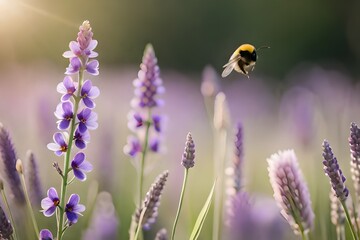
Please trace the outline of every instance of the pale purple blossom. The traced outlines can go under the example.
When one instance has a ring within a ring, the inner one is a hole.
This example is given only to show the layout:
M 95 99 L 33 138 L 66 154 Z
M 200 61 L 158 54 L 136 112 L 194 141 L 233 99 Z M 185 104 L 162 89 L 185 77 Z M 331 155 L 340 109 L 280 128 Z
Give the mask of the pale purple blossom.
M 42 229 L 40 232 L 39 236 L 39 240 L 53 240 L 53 236 L 51 232 L 47 229 Z
M 47 197 L 42 200 L 41 203 L 42 211 L 45 216 L 48 217 L 52 216 L 55 212 L 56 208 L 60 203 L 60 200 L 58 196 L 57 192 L 55 188 L 51 187 L 47 192 Z
M 98 118 L 97 114 L 90 109 L 88 108 L 84 108 L 81 112 L 77 114 L 77 117 L 79 121 L 79 127 L 78 125 L 79 132 L 83 133 L 87 130 L 93 130 L 97 128 L 98 127 L 97 118 Z
M 85 160 L 85 154 L 81 152 L 78 152 L 74 157 L 74 158 L 71 163 L 71 166 L 73 170 L 74 174 L 75 177 L 81 181 L 85 181 L 87 177 L 85 173 L 86 172 L 90 172 L 93 168 L 93 167 L 89 162 Z
M 90 141 L 90 136 L 89 131 L 84 131 L 86 132 L 81 133 L 78 128 L 75 131 L 74 136 L 75 146 L 79 148 L 79 149 L 83 149 L 86 148 L 87 143 L 91 142 Z
M 100 92 L 99 88 L 95 86 L 92 86 L 92 82 L 90 80 L 86 80 L 82 86 L 81 91 L 81 97 L 86 107 L 87 106 L 89 108 L 93 108 L 96 106 L 93 100 L 94 99 L 99 96 Z
M 132 157 L 134 157 L 139 153 L 142 151 L 142 147 L 139 140 L 136 138 L 132 136 L 129 136 L 127 139 L 127 143 L 124 147 L 124 152 Z
M 66 101 L 58 104 L 55 112 L 54 113 L 55 115 L 58 119 L 57 123 L 58 125 L 58 129 L 60 130 L 64 130 L 68 128 L 72 120 L 74 115 L 73 110 L 73 106 L 72 102 L 68 101 Z
M 65 75 L 66 74 L 70 75 L 73 74 L 78 73 L 81 68 L 82 64 L 79 58 L 75 57 L 71 58 L 70 61 L 69 65 L 66 69 Z
M 66 76 L 63 81 L 57 85 L 57 93 L 58 91 L 61 95 L 62 93 L 61 101 L 68 101 L 74 94 L 77 88 L 77 82 L 76 85 L 71 77 L 72 76 Z
M 67 142 L 68 138 L 68 134 L 66 132 L 62 133 L 60 132 L 56 132 L 53 136 L 53 138 L 54 142 L 52 143 L 47 144 L 47 148 L 52 151 L 58 156 L 60 156 L 66 152 L 67 152 L 68 147 Z
M 71 194 L 71 195 L 65 208 L 65 212 L 70 225 L 75 224 L 78 220 L 78 216 L 82 214 L 80 213 L 86 210 L 85 206 L 81 204 L 79 204 L 80 200 L 80 198 L 78 194 Z
M 86 66 L 85 70 L 90 74 L 95 76 L 99 75 L 99 62 L 96 60 L 91 60 L 93 61 L 89 61 L 86 65 Z

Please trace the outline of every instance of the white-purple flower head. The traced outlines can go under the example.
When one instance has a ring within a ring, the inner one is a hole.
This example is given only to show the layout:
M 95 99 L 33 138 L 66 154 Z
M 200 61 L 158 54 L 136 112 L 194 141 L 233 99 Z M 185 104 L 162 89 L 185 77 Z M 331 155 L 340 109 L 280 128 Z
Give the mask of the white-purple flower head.
M 83 85 L 81 89 L 81 97 L 83 101 L 84 104 L 89 108 L 94 108 L 95 106 L 93 99 L 97 98 L 99 96 L 100 92 L 99 88 L 95 86 L 92 86 L 92 82 L 90 80 L 86 80 Z
M 93 167 L 89 162 L 85 160 L 85 154 L 81 152 L 80 152 L 78 153 L 77 153 L 71 163 L 71 166 L 73 170 L 74 174 L 75 177 L 81 181 L 85 181 L 87 177 L 85 173 L 85 172 L 89 172 L 92 171 Z
M 55 115 L 58 119 L 57 123 L 58 125 L 58 129 L 60 130 L 64 130 L 68 128 L 73 118 L 74 113 L 73 112 L 73 106 L 72 102 L 68 101 L 60 103 L 59 103 L 54 113 Z
M 55 188 L 51 187 L 47 192 L 47 197 L 42 200 L 41 203 L 42 211 L 45 216 L 48 217 L 52 216 L 55 212 L 56 208 L 60 203 L 60 200 L 58 196 L 57 192 Z
M 68 147 L 67 143 L 68 139 L 68 134 L 67 132 L 61 133 L 62 132 L 58 132 L 53 135 L 53 137 L 54 143 L 51 143 L 47 144 L 47 148 L 52 151 L 58 156 L 60 156 L 66 152 L 67 152 Z
M 62 94 L 61 101 L 67 101 L 73 96 L 76 91 L 77 87 L 77 83 L 74 83 L 73 79 L 70 76 L 66 76 L 63 81 L 57 85 L 57 92 L 58 92 Z
M 311 205 L 310 195 L 302 174 L 294 151 L 292 150 L 287 150 L 285 151 L 280 151 L 267 159 L 269 165 L 268 167 L 270 182 L 274 191 L 274 197 L 281 211 L 281 213 L 293 229 L 294 233 L 298 234 L 309 231 L 313 226 L 314 214 Z
M 39 240 L 53 240 L 53 236 L 51 232 L 47 229 L 42 229 L 40 232 L 39 236 Z
M 89 129 L 89 130 L 93 130 L 97 128 L 98 127 L 97 118 L 98 118 L 97 114 L 90 109 L 88 108 L 84 108 L 81 112 L 77 114 L 77 117 L 79 121 L 79 125 L 78 128 L 80 133 L 83 133 Z
M 80 200 L 80 198 L 78 194 L 71 194 L 71 195 L 65 208 L 65 212 L 70 226 L 78 221 L 78 216 L 82 214 L 80 213 L 86 210 L 85 206 L 81 204 L 79 204 Z

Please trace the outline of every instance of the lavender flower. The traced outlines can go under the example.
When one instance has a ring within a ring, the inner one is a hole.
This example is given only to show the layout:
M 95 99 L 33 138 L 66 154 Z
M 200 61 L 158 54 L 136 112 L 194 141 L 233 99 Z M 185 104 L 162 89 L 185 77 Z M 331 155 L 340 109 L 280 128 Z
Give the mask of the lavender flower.
M 89 228 L 85 232 L 82 238 L 83 240 L 94 239 L 114 240 L 118 239 L 117 236 L 119 221 L 116 215 L 116 211 L 110 194 L 106 192 L 101 192 L 97 197 L 90 224 Z
M 67 204 L 66 205 L 65 212 L 70 225 L 75 224 L 78 220 L 78 215 L 81 215 L 81 212 L 85 211 L 85 206 L 81 204 L 79 204 L 80 198 L 78 194 L 71 194 Z
M 61 101 L 67 101 L 75 94 L 76 90 L 77 89 L 73 80 L 70 76 L 66 76 L 62 82 L 57 85 L 57 91 L 62 94 Z
M 49 143 L 47 146 L 48 149 L 52 151 L 58 156 L 60 156 L 67 152 L 68 147 L 67 143 L 68 135 L 66 132 L 62 133 L 58 132 L 53 135 L 53 137 L 54 143 Z
M 351 159 L 351 169 L 352 177 L 354 184 L 355 191 L 359 201 L 360 201 L 360 130 L 356 124 L 355 123 L 351 123 L 350 132 L 349 143 L 350 147 Z
M 57 123 L 58 123 L 58 129 L 60 130 L 64 130 L 68 128 L 72 119 L 73 119 L 73 104 L 70 102 L 63 102 L 59 104 L 58 105 L 54 114 L 59 119 Z
M 41 203 L 41 207 L 43 208 L 42 213 L 43 211 L 44 216 L 48 217 L 52 216 L 55 212 L 56 208 L 60 203 L 60 200 L 58 196 L 57 192 L 55 188 L 51 187 L 47 192 L 47 197 L 42 200 Z
M 1 206 L 0 207 L 0 239 L 12 239 L 13 229 L 11 223 L 6 216 L 6 215 Z
M 94 99 L 99 96 L 100 92 L 101 91 L 97 88 L 99 87 L 92 86 L 92 82 L 90 80 L 86 80 L 83 85 L 81 91 L 81 97 L 85 105 L 89 108 L 93 108 L 96 106 L 92 99 Z
M 242 187 L 243 159 L 243 151 L 244 153 L 243 146 L 243 128 L 241 123 L 238 123 L 236 130 L 235 141 L 235 151 L 233 161 L 233 177 L 234 185 L 233 187 L 236 193 L 239 192 Z
M 268 169 L 269 173 L 270 182 L 274 191 L 274 197 L 280 209 L 283 216 L 288 222 L 292 228 L 295 234 L 305 233 L 310 230 L 313 226 L 314 214 L 311 207 L 311 202 L 309 192 L 299 167 L 296 156 L 293 150 L 288 150 L 284 151 L 280 151 L 267 159 L 269 165 Z
M 185 142 L 185 147 L 183 155 L 181 164 L 187 169 L 194 167 L 195 163 L 194 161 L 195 157 L 195 145 L 193 141 L 191 133 L 189 132 L 187 135 L 186 144 Z
M 156 235 L 155 240 L 168 240 L 167 234 L 167 230 L 164 228 L 163 228 L 159 230 Z
M 327 175 L 330 179 L 330 183 L 335 192 L 336 196 L 338 197 L 340 201 L 344 201 L 347 199 L 349 192 L 344 183 L 346 179 L 342 173 L 342 172 L 337 161 L 336 157 L 334 157 L 332 150 L 329 144 L 326 140 L 324 140 L 323 145 L 323 162 L 325 175 Z
M 10 138 L 9 134 L 0 122 L 0 149 L 2 161 L 0 163 L 0 168 L 4 177 L 4 179 L 8 185 L 8 188 L 11 192 L 13 196 L 16 203 L 21 205 L 25 203 L 25 198 L 24 193 L 22 189 L 20 179 L 16 169 L 16 164 L 17 158 L 15 150 L 12 142 Z
M 152 112 L 155 108 L 163 105 L 163 101 L 157 96 L 165 91 L 162 85 L 162 81 L 160 77 L 160 69 L 157 63 L 157 59 L 153 48 L 149 43 L 145 49 L 141 65 L 138 74 L 138 78 L 133 81 L 134 87 L 135 85 L 134 97 L 131 102 L 133 109 L 128 115 L 129 121 L 128 128 L 137 134 L 136 138 L 139 140 L 128 140 L 128 145 L 124 147 L 124 152 L 132 157 L 136 157 L 138 152 L 150 150 L 154 152 L 158 152 L 160 143 L 158 134 L 162 131 L 162 122 L 163 118 L 158 114 L 153 114 Z M 148 141 L 150 134 L 152 136 L 152 140 Z M 141 146 L 136 146 L 138 142 Z M 150 144 L 146 143 L 150 142 Z M 141 151 L 137 150 L 141 149 Z
M 83 149 L 86 148 L 87 142 L 88 144 L 90 140 L 90 136 L 89 131 L 86 131 L 82 133 L 78 130 L 80 129 L 76 129 L 75 133 L 74 134 L 74 138 L 75 144 L 79 149 Z
M 150 230 L 151 225 L 155 222 L 158 215 L 158 208 L 160 204 L 160 200 L 163 189 L 168 176 L 168 171 L 164 172 L 158 176 L 157 180 L 153 183 L 150 189 L 147 193 L 144 201 L 142 207 L 138 208 L 135 213 L 133 217 L 133 224 L 139 224 L 139 220 L 141 213 L 144 208 L 146 208 L 142 223 L 142 228 L 145 230 Z
M 28 151 L 27 154 L 28 165 L 25 170 L 26 172 L 25 176 L 29 191 L 29 196 L 33 205 L 38 206 L 39 206 L 40 203 L 43 196 L 43 192 L 41 183 L 38 171 L 38 164 L 33 153 L 30 151 Z
M 39 240 L 53 240 L 53 236 L 51 232 L 47 229 L 42 229 L 40 232 Z
M 73 170 L 75 177 L 79 179 L 81 181 L 85 181 L 86 179 L 86 174 L 83 172 L 90 172 L 93 168 L 93 166 L 87 161 L 85 161 L 85 154 L 81 152 L 80 152 L 78 153 L 77 153 L 71 163 L 71 166 Z
M 87 129 L 93 130 L 97 128 L 98 126 L 97 119 L 97 115 L 96 113 L 91 111 L 91 109 L 87 108 L 86 108 L 81 111 L 81 112 L 77 114 L 77 117 L 79 121 L 79 125 L 78 128 L 80 133 L 84 133 Z

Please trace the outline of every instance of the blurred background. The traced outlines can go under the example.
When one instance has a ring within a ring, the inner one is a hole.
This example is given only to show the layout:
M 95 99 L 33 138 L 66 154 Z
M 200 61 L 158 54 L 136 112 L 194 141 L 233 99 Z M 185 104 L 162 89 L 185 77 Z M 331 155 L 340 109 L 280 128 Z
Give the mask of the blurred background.
M 231 121 L 229 128 L 229 166 L 232 152 L 233 128 L 238 121 L 244 126 L 244 188 L 253 196 L 254 202 L 270 201 L 276 215 L 284 223 L 272 201 L 272 190 L 269 184 L 266 159 L 279 150 L 291 148 L 295 150 L 309 187 L 316 216 L 313 239 L 333 239 L 335 231 L 330 222 L 328 180 L 322 169 L 321 144 L 324 139 L 328 139 L 348 179 L 348 186 L 352 189 L 348 140 L 351 121 L 360 124 L 360 88 L 359 81 L 360 49 L 360 2 L 348 0 L 344 5 L 333 0 L 305 1 L 214 1 L 111 0 L 101 1 L 90 0 L 70 1 L 30 0 L 26 1 L 0 0 L 0 120 L 11 134 L 19 157 L 24 158 L 27 150 L 32 149 L 39 161 L 44 191 L 51 186 L 59 187 L 59 180 L 51 166 L 52 161 L 62 161 L 46 148 L 56 130 L 56 120 L 53 114 L 61 96 L 56 91 L 56 86 L 63 78 L 68 62 L 62 55 L 71 40 L 75 40 L 78 28 L 85 19 L 90 21 L 98 46 L 100 73 L 98 77 L 88 76 L 101 92 L 95 111 L 99 114 L 99 129 L 91 133 L 91 142 L 85 151 L 95 167 L 87 182 L 72 184 L 70 191 L 80 193 L 85 204 L 93 204 L 97 190 L 110 192 L 119 224 L 118 231 L 119 239 L 127 239 L 136 193 L 136 171 L 130 159 L 122 151 L 130 132 L 127 127 L 127 118 L 133 93 L 132 81 L 136 78 L 145 45 L 150 42 L 154 46 L 166 92 L 162 97 L 166 105 L 156 111 L 168 117 L 162 154 L 152 156 L 147 171 L 145 186 L 150 186 L 156 176 L 166 169 L 170 171 L 169 181 L 163 196 L 159 219 L 153 231 L 146 235 L 151 240 L 159 228 L 165 227 L 170 231 L 175 214 L 182 181 L 183 170 L 180 163 L 187 132 L 191 131 L 196 145 L 196 167 L 190 171 L 189 187 L 178 229 L 179 239 L 186 239 L 206 198 L 213 181 L 213 145 L 212 121 L 208 116 L 201 91 L 201 81 L 210 80 L 216 92 L 223 91 L 227 97 Z M 271 46 L 260 52 L 256 68 L 250 75 L 250 80 L 234 71 L 225 81 L 219 78 L 223 66 L 237 47 L 246 42 L 259 46 Z M 91 211 L 65 234 L 79 239 L 90 224 Z M 54 230 L 55 218 L 49 220 L 39 214 L 40 227 Z M 211 239 L 211 214 L 200 239 Z M 289 228 L 285 223 L 283 231 L 289 234 Z M 298 239 L 290 233 L 287 239 Z

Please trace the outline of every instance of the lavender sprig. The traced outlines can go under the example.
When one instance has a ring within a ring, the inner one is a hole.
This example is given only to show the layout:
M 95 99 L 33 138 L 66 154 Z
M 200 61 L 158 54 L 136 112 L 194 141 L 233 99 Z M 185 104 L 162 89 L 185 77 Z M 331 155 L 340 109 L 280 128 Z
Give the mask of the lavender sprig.
M 12 215 L 12 213 L 10 209 L 6 195 L 4 191 L 4 184 L 2 179 L 0 177 L 0 191 L 2 196 L 3 202 L 5 205 L 9 215 L 10 219 L 10 224 L 12 228 L 13 234 L 14 239 L 17 240 L 18 238 L 16 229 L 14 219 Z M 0 226 L 4 226 L 4 231 L 8 232 L 8 227 L 4 221 L 5 221 L 5 218 L 3 217 L 6 217 L 4 212 L 2 208 L 1 210 L 4 214 L 4 216 L 0 216 L 0 221 L 1 225 Z M 1 204 L 0 207 L 1 209 Z M 1 238 L 1 233 L 0 236 Z M 4 235 L 6 235 L 5 233 Z
M 8 188 L 11 192 L 15 202 L 20 205 L 24 205 L 26 203 L 24 193 L 21 187 L 21 182 L 18 174 L 16 170 L 16 166 L 17 156 L 12 142 L 8 132 L 0 122 L 0 149 L 2 160 L 0 164 L 2 170 L 1 174 L 3 174 L 4 179 L 8 185 Z
M 244 150 L 243 149 L 243 128 L 241 123 L 238 123 L 236 129 L 235 140 L 234 142 L 235 148 L 233 160 L 233 189 L 234 187 L 235 194 L 239 192 L 240 191 L 242 187 L 243 161 Z
M 3 210 L 1 206 L 0 207 L 0 239 L 11 239 L 12 237 L 13 232 L 13 228 L 11 223 L 6 216 L 4 211 Z
M 164 228 L 163 228 L 159 230 L 156 235 L 155 240 L 168 240 L 167 233 L 166 229 Z
M 137 208 L 136 212 L 134 213 L 132 223 L 130 229 L 130 239 L 137 239 L 140 229 L 149 230 L 152 224 L 156 221 L 158 214 L 158 207 L 159 209 L 161 195 L 169 173 L 168 171 L 164 171 L 163 173 L 158 176 L 156 180 L 152 185 L 150 189 L 147 193 L 144 201 L 141 207 Z
M 157 96 L 165 91 L 162 85 L 162 80 L 160 77 L 160 69 L 158 65 L 154 50 L 151 44 L 148 44 L 145 49 L 144 53 L 138 74 L 138 77 L 132 82 L 135 88 L 134 93 L 135 97 L 131 100 L 131 105 L 133 109 L 129 114 L 129 128 L 135 133 L 136 137 L 132 136 L 128 138 L 128 142 L 123 151 L 134 159 L 141 152 L 141 156 L 139 174 L 139 206 L 141 205 L 142 197 L 145 162 L 146 156 L 149 150 L 155 152 L 159 152 L 159 133 L 161 132 L 162 118 L 158 115 L 153 113 L 153 109 L 163 105 L 163 101 Z
M 33 152 L 28 150 L 27 155 L 27 166 L 25 169 L 25 177 L 29 191 L 29 195 L 32 205 L 36 206 L 40 206 L 41 199 L 43 198 L 43 191 L 38 171 L 38 164 L 35 157 Z
M 353 238 L 354 239 L 358 239 L 354 226 L 352 223 L 350 215 L 346 204 L 346 200 L 349 194 L 349 191 L 345 184 L 346 179 L 341 170 L 337 160 L 332 151 L 330 145 L 327 140 L 324 140 L 322 147 L 323 147 L 323 162 L 325 175 L 329 176 L 331 186 L 336 196 L 340 201 L 346 216 L 348 224 L 349 224 Z
M 192 168 L 195 164 L 195 160 L 194 162 L 195 156 L 195 146 L 191 133 L 189 132 L 186 139 L 184 152 L 182 158 L 181 164 L 183 165 L 185 169 L 182 188 L 178 207 L 177 211 L 172 230 L 171 237 L 172 240 L 174 239 L 177 224 L 180 214 L 182 206 L 183 198 L 184 196 L 187 183 L 188 176 L 188 172 L 189 168 Z
M 350 165 L 351 163 L 351 171 L 356 195 L 358 203 L 360 200 L 360 130 L 356 124 L 355 123 L 351 123 L 349 140 L 351 160 Z
M 93 110 L 96 105 L 93 100 L 100 95 L 100 90 L 95 86 L 93 86 L 90 80 L 84 80 L 85 71 L 91 75 L 98 75 L 99 61 L 92 59 L 99 56 L 94 50 L 98 42 L 93 39 L 93 33 L 89 21 L 84 21 L 79 30 L 78 36 L 76 41 L 71 41 L 69 45 L 70 51 L 66 51 L 63 56 L 69 59 L 70 64 L 66 70 L 65 74 L 70 75 L 76 74 L 79 80 L 75 81 L 71 76 L 66 76 L 62 82 L 57 85 L 57 91 L 62 94 L 61 101 L 56 109 L 55 115 L 57 118 L 58 129 L 63 132 L 58 132 L 54 134 L 54 143 L 48 144 L 48 148 L 53 151 L 58 156 L 64 155 L 64 164 L 62 170 L 56 162 L 54 165 L 56 170 L 60 175 L 62 179 L 60 198 L 58 197 L 55 188 L 50 188 L 48 192 L 48 197 L 43 200 L 43 204 L 44 214 L 46 216 L 47 208 L 52 206 L 51 210 L 56 212 L 58 222 L 57 227 L 57 239 L 61 240 L 66 229 L 78 221 L 78 216 L 85 210 L 85 206 L 79 203 L 80 199 L 79 194 L 71 194 L 67 203 L 65 201 L 67 193 L 67 186 L 76 178 L 81 181 L 86 181 L 86 173 L 92 170 L 92 165 L 86 161 L 85 154 L 81 152 L 76 153 L 71 162 L 72 149 L 74 144 L 79 149 L 85 149 L 90 139 L 89 131 L 98 128 L 97 115 Z M 69 181 L 69 174 L 72 170 L 74 174 L 74 178 Z
M 293 150 L 288 150 L 284 151 L 280 151 L 267 159 L 270 182 L 274 191 L 274 197 L 280 209 L 283 216 L 291 226 L 295 234 L 301 234 L 302 238 L 306 240 L 306 234 L 313 226 L 314 214 L 311 206 L 311 202 L 309 192 L 298 164 L 296 156 Z

